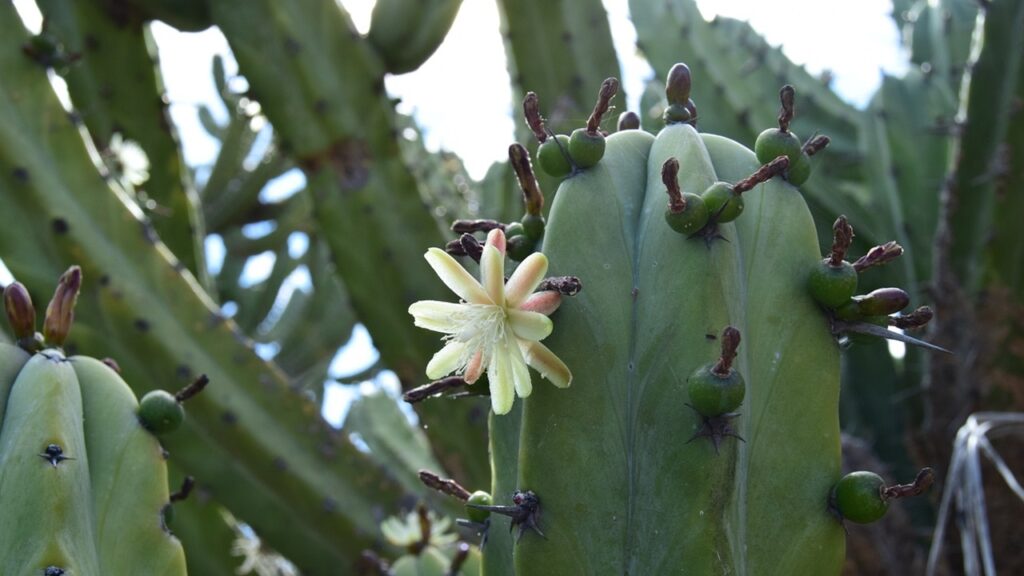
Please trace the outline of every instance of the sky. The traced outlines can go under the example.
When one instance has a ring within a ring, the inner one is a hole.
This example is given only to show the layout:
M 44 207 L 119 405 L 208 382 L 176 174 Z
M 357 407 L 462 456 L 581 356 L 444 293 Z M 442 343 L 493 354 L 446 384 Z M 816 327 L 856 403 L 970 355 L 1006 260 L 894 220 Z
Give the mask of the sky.
M 388 93 L 401 99 L 398 111 L 413 115 L 422 127 L 425 143 L 429 149 L 447 148 L 461 156 L 470 175 L 480 179 L 492 163 L 506 158 L 508 143 L 513 140 L 512 99 L 495 1 L 465 0 L 450 33 L 435 55 L 415 72 L 385 79 Z M 789 58 L 815 74 L 827 69 L 834 74 L 833 86 L 842 98 L 856 105 L 864 105 L 880 83 L 883 72 L 900 76 L 906 69 L 907 58 L 891 15 L 891 0 L 697 0 L 706 18 L 719 15 L 748 20 L 772 45 L 779 45 Z M 226 41 L 216 28 L 198 33 L 182 33 L 159 23 L 153 25 L 172 117 L 180 132 L 186 162 L 199 169 L 199 178 L 216 157 L 219 143 L 201 128 L 197 114 L 200 106 L 208 105 L 218 121 L 225 123 L 229 115 L 217 96 L 211 74 L 206 73 L 215 54 L 223 55 L 230 74 L 238 72 Z M 631 98 L 626 108 L 638 110 L 637 101 L 653 71 L 635 50 L 636 35 L 628 16 L 628 0 L 604 0 L 620 60 L 623 86 Z M 361 327 L 331 365 L 336 377 L 358 372 L 376 360 L 368 333 Z M 329 386 L 325 394 L 325 417 L 336 424 L 341 421 L 347 400 L 357 392 L 353 387 Z M 295 170 L 274 181 L 264 193 L 264 199 L 281 198 L 303 187 L 303 175 Z M 367 30 L 374 0 L 340 0 L 361 32 Z M 274 259 L 265 256 L 254 259 L 247 267 L 247 278 L 252 283 L 268 275 Z M 39 30 L 40 18 L 32 0 L 14 0 L 26 24 L 34 32 Z M 223 258 L 223 245 L 215 237 L 206 245 L 213 265 Z M 302 270 L 289 280 L 290 290 L 308 286 L 308 275 Z M 490 65 L 475 67 L 472 76 L 465 73 L 467 56 Z M 398 382 L 387 374 L 376 384 L 395 391 Z M 298 253 L 305 249 L 302 236 L 296 236 L 291 248 Z M 0 283 L 10 283 L 10 275 L 0 261 Z

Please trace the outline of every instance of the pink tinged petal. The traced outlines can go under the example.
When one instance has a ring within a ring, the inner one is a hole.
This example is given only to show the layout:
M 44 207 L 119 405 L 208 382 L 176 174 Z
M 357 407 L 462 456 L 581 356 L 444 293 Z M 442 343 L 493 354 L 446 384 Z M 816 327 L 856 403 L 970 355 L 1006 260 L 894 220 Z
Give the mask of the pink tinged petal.
M 543 253 L 535 252 L 522 261 L 506 284 L 505 291 L 508 307 L 518 308 L 536 288 L 544 278 L 548 268 L 548 259 Z
M 414 324 L 419 327 L 438 332 L 452 334 L 462 329 L 463 325 L 456 320 L 466 305 L 432 300 L 426 300 L 413 303 L 407 311 L 414 316 Z
M 469 384 L 473 384 L 479 379 L 482 374 L 484 366 L 483 363 L 483 355 L 482 351 L 477 351 L 470 360 L 467 365 L 463 379 Z
M 453 372 L 459 368 L 461 360 L 466 350 L 466 343 L 455 341 L 451 341 L 434 355 L 428 364 L 426 371 L 427 377 L 433 380 L 441 378 Z
M 520 310 L 508 310 L 509 324 L 515 336 L 524 340 L 537 341 L 542 340 L 550 334 L 553 328 L 553 323 L 548 317 L 540 313 Z
M 493 304 L 478 281 L 471 275 L 453 258 L 441 249 L 431 247 L 424 256 L 428 263 L 439 277 L 454 293 L 467 302 L 478 304 Z
M 492 406 L 493 411 L 498 415 L 503 415 L 510 411 L 514 401 L 515 393 L 514 383 L 509 353 L 503 342 L 496 346 L 487 371 L 490 387 Z
M 510 353 L 510 357 L 513 373 L 514 386 L 517 394 L 520 398 L 527 398 L 532 392 L 532 382 L 529 370 L 519 346 L 511 334 L 507 334 L 506 339 L 506 344 Z
M 560 388 L 566 388 L 571 384 L 572 375 L 569 369 L 549 348 L 538 342 L 531 342 L 525 350 L 526 362 L 554 385 Z
M 504 255 L 492 245 L 488 244 L 483 249 L 480 263 L 481 275 L 484 288 L 491 301 L 496 305 L 500 306 L 504 306 Z
M 562 296 L 559 292 L 551 290 L 539 292 L 533 294 L 517 308 L 521 310 L 540 313 L 548 316 L 558 309 L 562 301 Z
M 506 238 L 502 229 L 493 229 L 488 234 L 485 244 L 495 247 L 503 257 L 506 253 Z

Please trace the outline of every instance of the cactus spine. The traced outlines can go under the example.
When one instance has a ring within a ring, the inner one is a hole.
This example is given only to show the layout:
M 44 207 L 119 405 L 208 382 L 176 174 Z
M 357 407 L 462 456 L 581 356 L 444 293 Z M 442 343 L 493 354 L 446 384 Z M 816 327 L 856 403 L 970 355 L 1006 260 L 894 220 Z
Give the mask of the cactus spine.
M 78 356 L 66 357 L 59 348 L 46 348 L 31 355 L 19 348 L 0 343 L 0 510 L 4 510 L 0 533 L 5 544 L 0 551 L 0 572 L 7 574 L 64 574 L 85 575 L 146 573 L 170 576 L 186 574 L 183 548 L 163 523 L 163 510 L 169 503 L 165 457 L 159 442 L 143 428 L 137 416 L 138 403 L 130 389 L 111 367 L 93 358 Z M 47 335 L 55 335 L 47 344 L 61 346 L 68 329 L 81 274 L 76 266 L 64 276 L 46 316 Z M 11 289 L 27 294 L 17 283 Z

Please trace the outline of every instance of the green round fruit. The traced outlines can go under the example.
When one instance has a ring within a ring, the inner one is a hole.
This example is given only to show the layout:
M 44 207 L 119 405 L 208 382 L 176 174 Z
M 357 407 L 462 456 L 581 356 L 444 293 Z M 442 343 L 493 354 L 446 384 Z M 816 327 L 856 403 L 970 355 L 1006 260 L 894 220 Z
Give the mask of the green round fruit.
M 859 471 L 848 474 L 838 481 L 832 491 L 832 504 L 843 518 L 857 523 L 870 523 L 878 520 L 884 516 L 888 507 L 888 502 L 882 498 L 881 491 L 885 485 L 883 479 L 873 472 Z
M 700 414 L 707 417 L 712 417 L 732 412 L 739 408 L 745 396 L 745 386 L 743 377 L 736 370 L 731 370 L 728 376 L 722 377 L 711 371 L 716 364 L 707 364 L 696 371 L 687 379 L 687 389 L 690 405 Z
M 790 158 L 790 165 L 785 174 L 786 179 L 795 186 L 800 186 L 810 177 L 812 170 L 812 166 L 809 155 L 801 152 L 796 158 Z
M 569 140 L 569 154 L 577 166 L 584 169 L 595 166 L 603 157 L 605 149 L 605 137 L 599 133 L 591 133 L 583 128 L 574 130 Z
M 686 202 L 686 207 L 683 211 L 674 213 L 670 209 L 666 209 L 665 214 L 665 218 L 670 227 L 677 232 L 689 236 L 694 234 L 705 227 L 709 219 L 708 210 L 702 197 L 691 193 L 684 193 L 683 196 Z
M 791 131 L 783 132 L 777 128 L 770 128 L 760 133 L 755 142 L 754 150 L 759 162 L 765 165 L 781 155 L 789 158 L 791 166 L 796 162 L 802 154 L 802 144 L 799 138 Z
M 517 236 L 525 235 L 525 228 L 521 223 L 517 222 L 512 222 L 505 227 L 505 235 L 507 239 Z
M 521 220 L 521 225 L 527 237 L 535 241 L 535 242 L 541 240 L 544 234 L 545 226 L 545 219 L 539 215 L 525 214 Z
M 663 114 L 663 120 L 665 124 L 684 123 L 689 122 L 692 118 L 692 113 L 685 105 L 679 104 L 672 104 L 666 108 Z
M 837 268 L 831 265 L 829 259 L 824 259 L 813 268 L 808 278 L 808 288 L 813 299 L 820 304 L 828 308 L 835 309 L 847 303 L 857 291 L 858 274 L 851 263 L 844 261 Z
M 709 219 L 717 223 L 731 222 L 740 216 L 744 207 L 742 196 L 735 193 L 732 186 L 725 182 L 715 182 L 702 195 L 708 213 Z
M 534 252 L 536 242 L 523 233 L 515 236 L 507 238 L 506 251 L 507 255 L 512 259 L 518 261 L 524 261 L 528 256 Z
M 560 133 L 553 138 L 549 138 L 539 146 L 537 154 L 537 159 L 541 169 L 547 174 L 553 177 L 563 177 L 569 175 L 572 171 L 572 164 L 567 156 L 569 153 L 569 137 Z
M 164 390 L 155 390 L 148 393 L 141 399 L 138 409 L 138 416 L 143 426 L 155 435 L 162 435 L 175 431 L 181 424 L 185 416 L 184 409 L 174 396 Z
M 491 495 L 483 490 L 472 493 L 467 502 L 467 504 L 490 506 L 493 502 Z M 491 516 L 489 511 L 473 508 L 467 506 L 467 515 L 470 520 L 477 523 L 483 523 Z

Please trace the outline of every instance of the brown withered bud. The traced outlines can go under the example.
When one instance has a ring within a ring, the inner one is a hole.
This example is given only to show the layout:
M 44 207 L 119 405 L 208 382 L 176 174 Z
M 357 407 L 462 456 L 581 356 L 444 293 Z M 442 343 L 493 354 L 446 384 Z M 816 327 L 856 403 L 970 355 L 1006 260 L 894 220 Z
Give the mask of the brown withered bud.
M 903 254 L 903 247 L 894 241 L 890 241 L 885 244 L 876 246 L 872 248 L 863 256 L 853 263 L 854 268 L 858 273 L 869 268 L 887 263 L 897 258 Z
M 454 497 L 463 501 L 467 501 L 471 495 L 469 491 L 453 479 L 445 479 L 430 471 L 426 470 L 420 470 L 418 474 L 421 481 L 424 485 L 437 491 Z
M 666 187 L 669 198 L 668 206 L 670 211 L 675 214 L 685 211 L 687 204 L 680 187 L 678 180 L 679 163 L 676 158 L 671 157 L 663 163 L 661 175 L 663 183 Z
M 548 137 L 543 119 L 540 112 L 539 105 L 539 99 L 536 93 L 531 91 L 526 94 L 523 103 L 524 116 L 528 126 L 535 136 L 539 143 L 544 143 Z
M 634 112 L 630 111 L 626 111 L 621 113 L 618 119 L 617 127 L 617 131 L 622 131 L 626 130 L 639 129 L 641 124 L 639 116 Z
M 921 328 L 931 321 L 934 315 L 933 310 L 927 306 L 921 306 L 912 312 L 893 317 L 891 319 L 891 324 L 899 328 L 904 330 Z
M 543 207 L 544 199 L 532 168 L 528 151 L 521 144 L 515 143 L 509 146 L 509 159 L 523 193 L 526 213 L 532 215 L 541 216 Z
M 43 335 L 47 344 L 55 346 L 62 346 L 66 339 L 74 320 L 74 308 L 81 288 L 82 276 L 80 267 L 72 266 L 61 276 L 53 297 L 48 305 L 44 321 Z
M 863 316 L 882 316 L 896 313 L 908 306 L 910 301 L 909 295 L 902 289 L 889 287 L 877 289 L 864 296 L 855 296 L 853 300 L 858 312 Z
M 16 338 L 20 340 L 33 338 L 35 331 L 35 323 L 36 313 L 27 289 L 20 282 L 14 282 L 5 288 L 3 292 L 4 304 L 8 320 Z
M 935 474 L 931 468 L 927 467 L 919 471 L 914 481 L 910 484 L 904 484 L 884 487 L 881 491 L 882 500 L 896 499 L 921 495 L 929 489 L 934 482 Z
M 794 109 L 795 91 L 793 87 L 787 84 L 782 87 L 780 91 L 780 97 L 781 107 L 778 119 L 779 130 L 784 133 L 788 132 L 789 126 L 794 114 Z
M 854 237 L 854 232 L 845 215 L 840 215 L 835 222 L 833 228 L 834 237 L 829 264 L 834 267 L 840 267 L 851 244 Z
M 823 135 L 818 135 L 810 139 L 803 145 L 802 150 L 808 156 L 813 156 L 825 148 L 830 144 L 830 137 Z
M 733 191 L 737 194 L 741 194 L 752 189 L 757 185 L 767 181 L 773 177 L 782 173 L 789 167 L 789 159 L 785 156 L 779 156 L 761 167 L 748 177 L 736 183 L 733 187 Z
M 738 347 L 741 341 L 741 335 L 738 329 L 728 325 L 723 331 L 721 338 L 721 348 L 722 352 L 719 360 L 711 370 L 714 374 L 724 377 L 728 376 L 731 372 L 732 368 L 732 364 L 737 355 Z
M 609 109 L 611 99 L 616 95 L 619 85 L 618 79 L 613 78 L 607 78 L 603 82 L 599 92 L 598 99 L 588 120 L 587 125 L 587 132 L 594 134 L 598 133 L 601 121 L 603 116 Z
M 676 63 L 670 70 L 667 76 L 666 83 L 666 94 L 667 100 L 670 105 L 674 105 L 686 106 L 690 98 L 692 85 L 691 71 L 685 63 Z

